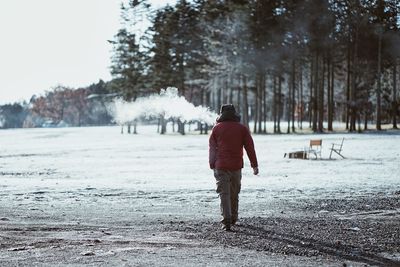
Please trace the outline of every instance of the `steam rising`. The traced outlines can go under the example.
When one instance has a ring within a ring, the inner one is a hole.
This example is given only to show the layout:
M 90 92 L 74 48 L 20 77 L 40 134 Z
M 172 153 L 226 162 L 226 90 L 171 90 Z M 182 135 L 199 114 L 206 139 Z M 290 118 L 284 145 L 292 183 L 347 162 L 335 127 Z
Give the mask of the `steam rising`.
M 178 89 L 173 87 L 168 87 L 166 90 L 162 89 L 160 94 L 154 94 L 147 97 L 138 98 L 133 102 L 127 102 L 121 99 L 118 99 L 114 101 L 110 108 L 110 112 L 116 122 L 121 125 L 141 119 L 153 119 L 163 117 L 167 120 L 172 119 L 178 119 L 182 122 L 198 121 L 204 123 L 213 124 L 217 115 L 209 110 L 209 109 L 202 106 L 195 106 L 187 101 L 184 97 L 178 95 Z

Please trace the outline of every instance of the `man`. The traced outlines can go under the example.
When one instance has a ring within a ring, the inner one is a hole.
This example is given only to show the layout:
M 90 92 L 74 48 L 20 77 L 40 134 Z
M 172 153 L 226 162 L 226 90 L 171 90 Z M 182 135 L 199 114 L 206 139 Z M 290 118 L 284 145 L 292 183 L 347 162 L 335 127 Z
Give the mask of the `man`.
M 219 193 L 221 204 L 220 204 L 222 218 L 221 223 L 223 224 L 222 228 L 227 231 L 231 231 L 231 226 L 237 222 L 238 218 L 238 197 L 241 185 L 241 170 L 243 167 L 243 146 L 245 149 L 255 176 L 259 171 L 253 140 L 247 127 L 240 123 L 240 117 L 236 112 L 233 104 L 224 104 L 220 110 L 220 115 L 217 119 L 217 124 L 213 127 L 211 135 L 209 139 L 209 160 L 210 168 L 214 170 L 214 175 L 216 179 L 217 189 L 217 193 Z

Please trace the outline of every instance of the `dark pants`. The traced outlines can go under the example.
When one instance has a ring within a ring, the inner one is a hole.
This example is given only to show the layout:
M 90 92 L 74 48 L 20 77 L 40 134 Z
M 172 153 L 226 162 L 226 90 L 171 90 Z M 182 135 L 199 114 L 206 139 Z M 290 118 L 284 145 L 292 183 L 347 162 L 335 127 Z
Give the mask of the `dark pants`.
M 239 194 L 241 187 L 241 170 L 232 171 L 220 170 L 214 169 L 214 175 L 216 179 L 217 188 L 216 191 L 219 194 L 221 202 L 220 206 L 221 208 L 221 214 L 223 218 L 221 221 L 224 225 L 228 225 L 235 224 L 238 218 L 238 210 Z

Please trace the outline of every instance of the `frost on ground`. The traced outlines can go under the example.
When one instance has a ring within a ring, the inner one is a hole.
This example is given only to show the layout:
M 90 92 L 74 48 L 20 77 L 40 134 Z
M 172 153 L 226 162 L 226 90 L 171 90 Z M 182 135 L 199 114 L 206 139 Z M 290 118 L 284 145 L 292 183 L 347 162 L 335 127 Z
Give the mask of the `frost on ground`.
M 177 266 L 205 265 L 222 266 L 340 266 L 344 264 L 355 266 L 400 266 L 400 163 L 400 133 L 388 131 L 378 134 L 266 135 L 254 136 L 260 167 L 260 176 L 252 176 L 247 158 L 243 169 L 242 191 L 240 195 L 240 221 L 231 234 L 221 231 L 219 225 L 219 201 L 214 189 L 214 179 L 208 167 L 208 136 L 193 134 L 182 136 L 177 134 L 157 135 L 155 126 L 140 126 L 138 135 L 121 135 L 119 127 L 8 130 L 0 131 L 0 266 L 65 265 L 123 266 L 148 265 Z M 300 160 L 283 158 L 284 153 L 304 148 L 311 138 L 323 138 L 322 160 Z M 339 141 L 345 136 L 343 155 L 347 158 L 328 159 L 330 143 Z

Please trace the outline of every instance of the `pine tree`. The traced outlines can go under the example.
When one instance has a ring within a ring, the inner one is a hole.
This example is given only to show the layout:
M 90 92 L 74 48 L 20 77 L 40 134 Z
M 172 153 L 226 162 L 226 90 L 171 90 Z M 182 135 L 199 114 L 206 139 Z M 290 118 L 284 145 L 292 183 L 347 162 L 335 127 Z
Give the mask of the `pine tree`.
M 114 54 L 112 58 L 111 73 L 114 79 L 111 89 L 121 94 L 122 97 L 127 100 L 135 100 L 139 95 L 145 91 L 146 66 L 147 65 L 148 55 L 144 50 L 141 43 L 144 41 L 142 34 L 140 25 L 142 22 L 144 14 L 150 10 L 146 0 L 130 0 L 125 4 L 121 4 L 121 14 L 123 22 L 123 26 L 115 36 L 115 40 L 109 41 L 113 46 L 114 50 Z
M 174 11 L 172 7 L 168 6 L 163 9 L 157 11 L 152 21 L 153 25 L 150 29 L 151 33 L 151 40 L 152 46 L 149 51 L 152 55 L 149 61 L 149 75 L 151 79 L 152 88 L 157 91 L 163 88 L 171 86 L 179 87 L 175 79 L 175 74 L 173 60 L 171 53 L 172 47 L 172 35 L 174 30 L 171 26 L 170 20 Z
M 112 59 L 111 73 L 114 79 L 113 90 L 119 93 L 127 100 L 135 100 L 139 96 L 143 89 L 144 74 L 145 66 L 145 54 L 140 50 L 140 46 L 137 42 L 136 35 L 128 32 L 126 29 L 121 29 L 116 36 L 116 41 L 113 42 L 114 48 L 114 55 Z

